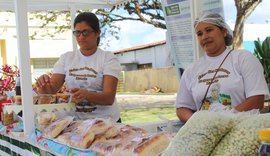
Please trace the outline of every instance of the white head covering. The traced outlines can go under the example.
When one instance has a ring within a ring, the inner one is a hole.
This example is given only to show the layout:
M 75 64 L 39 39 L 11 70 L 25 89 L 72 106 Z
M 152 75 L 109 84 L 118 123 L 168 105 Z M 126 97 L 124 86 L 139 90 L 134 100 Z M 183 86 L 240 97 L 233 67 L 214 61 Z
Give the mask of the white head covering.
M 199 17 L 195 19 L 194 24 L 194 28 L 196 29 L 199 23 L 202 22 L 209 23 L 217 26 L 218 27 L 226 29 L 228 33 L 226 37 L 225 38 L 225 42 L 226 46 L 230 46 L 232 43 L 233 37 L 233 33 L 229 26 L 228 25 L 225 21 L 223 17 L 220 14 L 216 13 L 208 12 L 206 12 Z

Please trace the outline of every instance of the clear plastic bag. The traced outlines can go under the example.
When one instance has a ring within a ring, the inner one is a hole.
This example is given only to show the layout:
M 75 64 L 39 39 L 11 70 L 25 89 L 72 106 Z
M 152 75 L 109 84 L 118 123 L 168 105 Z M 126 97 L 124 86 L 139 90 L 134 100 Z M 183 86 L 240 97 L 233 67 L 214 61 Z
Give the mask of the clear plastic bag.
M 213 156 L 218 155 L 230 156 L 233 155 L 240 155 L 251 156 L 256 155 L 260 144 L 260 140 L 258 138 L 258 130 L 263 128 L 267 128 L 270 127 L 270 114 L 268 113 L 269 114 L 247 115 L 246 114 L 246 118 L 232 128 L 229 133 L 225 136 L 215 148 L 212 153 Z
M 254 109 L 247 111 L 242 112 L 238 112 L 234 107 L 230 106 L 226 106 L 222 104 L 218 103 L 217 103 L 210 105 L 210 106 L 208 110 L 210 111 L 219 112 L 235 113 L 240 114 L 245 114 L 249 115 L 256 114 L 260 114 L 260 113 L 259 109 Z
M 162 156 L 177 156 L 181 155 L 196 156 L 200 155 L 201 156 L 208 156 L 215 146 L 226 133 L 230 131 L 233 126 L 233 116 L 229 113 L 220 112 L 206 111 L 199 111 L 194 113 L 184 126 L 180 129 L 167 148 Z

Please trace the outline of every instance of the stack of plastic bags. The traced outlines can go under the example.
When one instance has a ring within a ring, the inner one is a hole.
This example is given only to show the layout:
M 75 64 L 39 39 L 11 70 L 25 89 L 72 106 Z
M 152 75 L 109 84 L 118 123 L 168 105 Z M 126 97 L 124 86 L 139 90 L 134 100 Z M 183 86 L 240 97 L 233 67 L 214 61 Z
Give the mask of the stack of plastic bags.
M 196 156 L 207 156 L 211 155 L 214 156 L 219 155 L 226 156 L 239 155 L 252 156 L 256 155 L 260 144 L 258 137 L 258 130 L 265 128 L 270 128 L 270 113 L 266 114 L 258 114 L 256 110 L 251 111 L 253 112 L 241 113 L 233 113 L 226 111 L 222 112 L 218 111 L 217 112 L 211 111 L 200 111 L 195 113 L 188 121 L 179 131 L 173 139 L 166 150 L 164 151 L 163 156 L 177 156 L 181 155 Z

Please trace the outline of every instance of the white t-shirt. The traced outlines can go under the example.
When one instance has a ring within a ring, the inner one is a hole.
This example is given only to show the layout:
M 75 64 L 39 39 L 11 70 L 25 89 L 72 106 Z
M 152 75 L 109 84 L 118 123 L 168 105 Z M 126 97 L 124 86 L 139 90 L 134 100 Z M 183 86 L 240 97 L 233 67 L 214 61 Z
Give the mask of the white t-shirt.
M 121 70 L 120 64 L 117 58 L 114 54 L 110 52 L 106 52 L 98 48 L 97 51 L 93 55 L 89 56 L 85 56 L 78 50 L 74 52 L 72 51 L 61 55 L 59 59 L 54 66 L 54 73 L 61 74 L 65 74 L 65 80 L 68 89 L 71 88 L 85 88 L 90 91 L 94 91 L 99 92 L 103 90 L 102 86 L 103 76 L 106 75 L 110 75 L 118 78 Z M 100 117 L 105 118 L 111 118 L 116 121 L 119 119 L 120 115 L 118 107 L 115 100 L 114 105 L 108 105 L 104 106 L 98 105 L 95 111 L 91 112 L 82 112 L 78 113 L 79 117 L 83 119 L 90 118 Z
M 212 104 L 216 104 L 230 105 L 234 107 L 246 100 L 249 97 L 257 95 L 265 95 L 265 99 L 269 99 L 269 92 L 268 87 L 263 73 L 263 69 L 258 59 L 249 52 L 245 50 L 233 50 L 228 56 L 218 72 L 214 81 L 210 87 L 206 99 Z M 176 101 L 176 108 L 185 107 L 194 110 L 198 110 L 201 106 L 201 102 L 206 92 L 209 83 L 213 77 L 220 64 L 224 58 L 228 53 L 231 50 L 227 48 L 222 54 L 216 57 L 209 57 L 206 55 L 202 57 L 189 66 L 184 73 L 181 78 Z

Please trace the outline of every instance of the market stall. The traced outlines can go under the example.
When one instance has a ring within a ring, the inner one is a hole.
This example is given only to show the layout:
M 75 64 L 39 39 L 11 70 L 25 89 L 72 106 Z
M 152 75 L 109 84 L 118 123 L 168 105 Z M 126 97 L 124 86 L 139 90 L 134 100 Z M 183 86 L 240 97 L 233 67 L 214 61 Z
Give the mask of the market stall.
M 33 101 L 32 100 L 31 82 L 29 78 L 31 77 L 30 60 L 30 55 L 28 27 L 28 22 L 27 13 L 28 11 L 57 10 L 69 10 L 71 13 L 71 17 L 74 18 L 77 10 L 84 9 L 109 8 L 126 3 L 129 0 L 117 0 L 89 1 L 81 0 L 77 1 L 73 0 L 61 0 L 57 1 L 53 0 L 44 0 L 40 1 L 30 0 L 4 0 L 0 2 L 0 10 L 14 10 L 16 15 L 16 22 L 18 41 L 19 62 L 19 66 L 21 70 L 21 80 L 22 96 L 24 97 L 22 102 L 23 110 L 25 113 L 24 117 L 25 131 L 24 131 L 26 135 L 32 133 L 34 126 L 33 114 L 34 116 L 32 105 Z M 74 39 L 73 44 L 76 50 L 76 44 Z
M 7 122 L 7 125 L 0 124 L 0 155 L 15 155 L 19 153 L 23 155 L 94 155 L 99 154 L 103 155 L 110 154 L 118 155 L 133 154 L 144 155 L 151 150 L 155 150 L 150 152 L 153 156 L 157 155 L 164 151 L 177 131 L 179 130 L 182 125 L 179 121 L 172 121 L 164 119 L 164 121 L 147 123 L 140 123 L 129 125 L 125 124 L 115 123 L 107 119 L 96 118 L 85 120 L 78 120 L 76 113 L 76 108 L 74 103 L 57 103 L 55 104 L 35 104 L 33 108 L 35 113 L 34 119 L 36 128 L 30 135 L 24 135 L 23 130 L 23 123 L 17 115 L 22 109 L 22 105 L 5 105 L 3 108 L 4 116 L 13 114 L 12 122 Z M 10 118 L 4 117 L 3 123 Z M 13 118 L 15 114 L 17 119 Z
M 16 15 L 17 31 L 18 37 L 19 67 L 25 67 L 21 69 L 21 75 L 22 101 L 21 105 L 4 105 L 3 108 L 4 115 L 8 121 L 10 117 L 21 111 L 23 112 L 23 117 L 21 121 L 17 121 L 12 124 L 7 125 L 1 125 L 0 143 L 1 155 L 15 155 L 19 153 L 22 155 L 74 155 L 95 155 L 93 151 L 99 153 L 100 148 L 88 149 L 90 147 L 88 143 L 84 145 L 79 144 L 69 144 L 69 139 L 63 143 L 59 143 L 56 135 L 51 136 L 37 128 L 36 120 L 38 115 L 45 111 L 46 113 L 61 112 L 72 112 L 76 109 L 73 103 L 66 103 L 50 104 L 48 105 L 44 104 L 40 105 L 32 99 L 31 82 L 29 81 L 30 73 L 28 29 L 27 16 L 27 11 L 46 10 L 69 10 L 71 13 L 72 22 L 77 10 L 85 9 L 104 8 L 109 8 L 124 4 L 128 0 L 84 1 L 62 0 L 58 1 L 52 0 L 37 1 L 27 0 L 5 0 L 0 2 L 0 10 L 15 10 Z M 168 131 L 177 131 L 183 125 L 178 121 L 164 121 L 145 124 L 127 125 L 113 125 L 117 131 L 115 138 L 117 133 L 119 138 L 126 140 L 127 136 L 121 136 L 127 133 L 134 133 L 130 139 L 138 140 L 132 146 L 128 152 L 133 152 L 131 149 L 137 147 L 142 153 L 147 152 L 148 148 L 153 149 L 154 145 L 160 145 L 153 153 L 160 152 L 166 148 L 169 142 L 170 135 L 159 133 L 165 130 Z M 93 144 L 99 140 L 100 136 L 107 135 L 96 131 L 97 132 L 89 143 Z M 138 145 L 143 141 L 151 146 L 145 149 Z M 125 144 L 121 144 L 121 148 L 116 149 L 121 150 L 129 144 L 126 142 Z M 73 40 L 73 49 L 77 49 L 75 40 Z M 109 127 L 107 126 L 98 129 L 98 131 L 105 130 Z M 88 123 L 93 121 L 83 121 Z M 114 138 L 113 138 L 111 142 L 115 142 Z M 153 140 L 157 140 L 159 142 L 153 142 Z M 89 135 L 85 134 L 87 139 Z M 144 131 L 148 133 L 140 133 Z M 83 129 L 90 129 L 88 128 L 80 128 Z M 56 118 L 60 120 L 63 116 L 60 118 Z M 33 105 L 34 103 L 38 105 Z
M 3 108 L 4 115 L 8 120 L 6 125 L 1 125 L 0 142 L 0 155 L 97 155 L 121 155 L 154 156 L 162 154 L 170 156 L 177 155 L 220 155 L 225 153 L 225 155 L 254 155 L 258 150 L 260 143 L 257 132 L 259 129 L 270 128 L 270 114 L 246 113 L 219 112 L 199 111 L 194 113 L 184 126 L 182 122 L 169 120 L 155 123 L 143 123 L 130 125 L 114 123 L 108 119 L 102 119 L 98 118 L 83 120 L 76 120 L 76 113 L 74 104 L 69 101 L 65 103 L 45 103 L 34 102 L 32 95 L 30 77 L 29 47 L 27 17 L 27 11 L 34 10 L 70 10 L 73 18 L 75 17 L 76 10 L 105 7 L 111 7 L 115 5 L 120 5 L 127 1 L 115 0 L 100 1 L 70 0 L 45 0 L 41 1 L 27 0 L 5 0 L 0 2 L 0 9 L 5 10 L 14 9 L 16 13 L 17 29 L 18 38 L 19 64 L 21 68 L 21 82 L 23 99 L 21 105 L 5 105 Z M 9 122 L 9 119 L 15 120 L 14 115 L 23 110 L 23 118 L 16 116 L 16 122 Z

